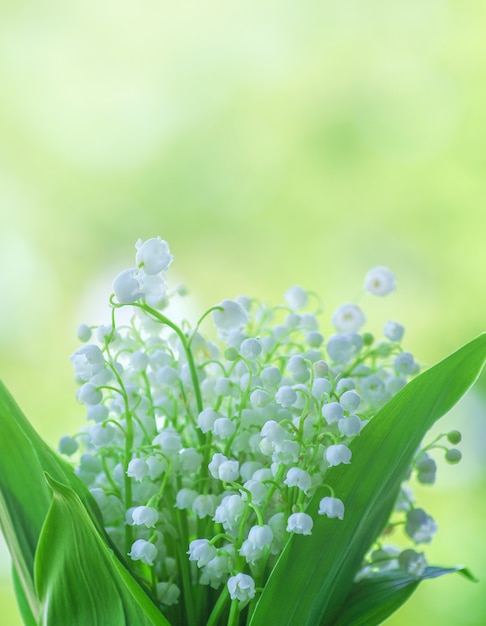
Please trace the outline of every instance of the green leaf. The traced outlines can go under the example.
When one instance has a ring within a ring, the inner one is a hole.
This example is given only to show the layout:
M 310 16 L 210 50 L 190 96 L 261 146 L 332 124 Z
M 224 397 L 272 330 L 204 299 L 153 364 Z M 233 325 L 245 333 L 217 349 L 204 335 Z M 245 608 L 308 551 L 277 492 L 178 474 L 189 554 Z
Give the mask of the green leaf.
M 413 380 L 379 411 L 363 431 L 351 444 L 353 455 L 351 465 L 331 467 L 326 475 L 326 482 L 334 488 L 337 496 L 343 500 L 346 508 L 344 520 L 331 519 L 317 514 L 320 499 L 329 492 L 324 489 L 317 490 L 310 503 L 307 511 L 314 520 L 313 534 L 309 537 L 294 535 L 288 542 L 266 584 L 251 619 L 251 626 L 266 626 L 269 622 L 285 626 L 313 626 L 317 624 L 331 626 L 340 612 L 352 587 L 354 577 L 366 552 L 383 529 L 393 508 L 400 486 L 414 454 L 428 429 L 455 404 L 472 385 L 480 374 L 486 358 L 486 333 L 483 334 Z
M 39 607 L 33 583 L 34 559 L 40 533 L 52 500 L 52 495 L 46 484 L 44 475 L 46 471 L 57 480 L 71 486 L 80 497 L 100 530 L 102 526 L 100 512 L 93 498 L 85 486 L 74 473 L 73 469 L 64 460 L 51 450 L 35 431 L 2 383 L 0 381 L 0 527 L 4 535 L 11 554 L 17 577 L 17 583 L 24 589 L 23 600 L 27 603 L 34 618 L 38 619 Z
M 354 584 L 333 626 L 375 626 L 380 624 L 396 611 L 412 594 L 423 580 L 434 578 L 450 573 L 459 572 L 470 578 L 470 574 L 463 568 L 447 568 L 427 567 L 421 576 L 414 576 L 407 574 L 400 570 L 394 570 L 368 578 Z
M 104 626 L 111 624 L 118 626 L 169 626 L 169 623 L 130 573 L 122 564 L 98 531 L 77 494 L 70 488 L 46 476 L 54 495 L 40 538 L 35 561 L 35 577 L 36 589 L 42 605 L 40 626 L 56 626 L 63 623 L 72 626 Z
M 38 626 L 37 622 L 32 612 L 23 587 L 21 583 L 14 565 L 12 568 L 12 577 L 13 585 L 21 617 L 25 626 Z

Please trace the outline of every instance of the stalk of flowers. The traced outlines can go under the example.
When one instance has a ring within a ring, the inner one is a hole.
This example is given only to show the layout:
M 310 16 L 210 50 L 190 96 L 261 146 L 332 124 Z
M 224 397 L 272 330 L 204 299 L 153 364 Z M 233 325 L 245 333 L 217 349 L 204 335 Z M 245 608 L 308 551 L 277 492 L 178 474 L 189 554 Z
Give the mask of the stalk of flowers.
M 224 301 L 204 313 L 193 328 L 185 321 L 178 327 L 164 311 L 181 290 L 168 291 L 165 275 L 173 259 L 167 243 L 159 238 L 136 243 L 136 266 L 121 273 L 113 281 L 112 325 L 95 327 L 81 326 L 77 334 L 85 344 L 70 357 L 80 386 L 76 396 L 85 405 L 89 424 L 73 437 L 62 437 L 59 451 L 76 459 L 76 473 L 88 487 L 100 507 L 107 532 L 132 569 L 158 599 L 162 611 L 173 624 L 238 624 L 251 613 L 285 544 L 293 534 L 311 535 L 314 519 L 305 511 L 316 489 L 325 489 L 317 512 L 339 524 L 347 513 L 347 504 L 327 477 L 329 468 L 353 463 L 351 445 L 378 412 L 420 369 L 412 354 L 402 349 L 403 326 L 393 320 L 386 323 L 379 339 L 362 330 L 367 320 L 360 306 L 350 302 L 339 307 L 331 317 L 333 330 L 328 337 L 319 328 L 320 303 L 316 295 L 297 286 L 287 290 L 284 303 L 273 307 L 246 296 Z M 411 487 L 405 485 L 385 532 L 366 557 L 357 580 L 396 566 L 417 577 L 427 566 L 424 555 L 409 547 L 402 549 L 387 544 L 390 532 L 401 528 L 411 545 L 429 543 L 438 528 L 436 522 L 415 503 Z M 447 462 L 458 462 L 461 454 L 455 447 L 461 436 L 454 430 L 417 452 L 408 475 L 427 485 L 435 481 L 436 465 L 430 453 L 434 448 L 444 450 Z M 375 267 L 365 276 L 364 292 L 381 298 L 395 289 L 395 277 L 386 267 Z M 134 312 L 129 324 L 118 325 L 117 312 L 131 306 Z

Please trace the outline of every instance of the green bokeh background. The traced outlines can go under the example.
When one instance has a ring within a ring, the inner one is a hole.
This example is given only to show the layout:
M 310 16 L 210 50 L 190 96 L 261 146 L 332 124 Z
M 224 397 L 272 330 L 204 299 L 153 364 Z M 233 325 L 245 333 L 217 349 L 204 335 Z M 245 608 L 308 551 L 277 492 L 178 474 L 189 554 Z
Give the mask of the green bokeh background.
M 362 299 L 373 331 L 390 317 L 406 324 L 406 345 L 424 365 L 431 364 L 485 329 L 486 140 L 486 5 L 481 0 L 344 0 L 340 1 L 228 0 L 115 2 L 111 0 L 3 0 L 0 11 L 0 374 L 38 430 L 52 444 L 81 425 L 84 413 L 75 401 L 69 355 L 78 346 L 74 331 L 80 322 L 95 323 L 106 320 L 106 301 L 114 274 L 132 265 L 135 239 L 160 235 L 169 241 L 176 260 L 171 271 L 173 284 L 183 282 L 191 291 L 185 314 L 190 318 L 220 300 L 243 292 L 277 303 L 288 286 L 297 283 L 321 293 L 329 315 L 338 304 L 359 295 L 365 270 L 380 263 L 395 269 L 400 289 L 386 300 Z M 388 621 L 390 625 L 480 626 L 485 623 L 486 547 L 484 537 L 486 470 L 486 410 L 483 400 L 484 378 L 446 421 L 464 431 L 464 461 L 458 468 L 441 467 L 438 485 L 424 494 L 427 510 L 439 521 L 440 533 L 428 552 L 430 561 L 442 565 L 467 564 L 481 581 L 477 586 L 455 576 L 425 583 L 409 603 Z M 5 626 L 21 624 L 10 587 L 8 555 L 0 545 L 0 605 Z

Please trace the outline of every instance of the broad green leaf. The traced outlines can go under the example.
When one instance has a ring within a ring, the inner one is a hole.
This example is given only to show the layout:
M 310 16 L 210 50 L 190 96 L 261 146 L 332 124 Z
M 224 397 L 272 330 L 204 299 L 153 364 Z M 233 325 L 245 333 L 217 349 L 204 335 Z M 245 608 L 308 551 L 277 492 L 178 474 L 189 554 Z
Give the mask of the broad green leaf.
M 130 573 L 122 564 L 98 531 L 77 494 L 69 487 L 47 477 L 54 496 L 40 538 L 35 561 L 35 577 L 36 589 L 41 602 L 41 617 L 40 626 L 57 626 L 64 623 L 73 626 L 104 626 L 112 624 L 118 626 L 169 626 L 169 623 Z
M 0 524 L 12 557 L 13 563 L 18 576 L 18 581 L 25 591 L 25 598 L 33 614 L 37 618 L 39 609 L 33 583 L 33 575 L 34 557 L 39 535 L 51 501 L 51 495 L 44 480 L 39 480 L 43 473 L 43 468 L 31 443 L 16 420 L 16 407 L 11 406 L 11 397 L 0 387 L 0 462 Z
M 375 626 L 380 624 L 396 611 L 412 594 L 423 580 L 434 578 L 450 573 L 458 572 L 462 573 L 467 577 L 474 580 L 465 568 L 447 568 L 427 567 L 421 576 L 413 576 L 400 570 L 394 570 L 367 578 L 354 584 L 336 620 L 332 626 Z
M 310 503 L 307 511 L 315 520 L 311 537 L 294 535 L 289 540 L 267 582 L 251 619 L 251 626 L 266 626 L 269 622 L 285 626 L 298 626 L 332 625 L 350 593 L 355 575 L 366 552 L 383 529 L 390 515 L 402 481 L 418 446 L 433 423 L 447 412 L 471 386 L 480 374 L 486 358 L 486 332 L 413 380 L 379 411 L 363 431 L 351 444 L 353 457 L 350 465 L 330 468 L 325 481 L 334 488 L 337 496 L 343 500 L 346 508 L 344 520 L 331 519 L 317 514 L 320 499 L 329 492 L 325 489 L 317 490 Z
M 25 626 L 38 626 L 37 622 L 31 610 L 31 608 L 27 599 L 25 591 L 20 581 L 14 565 L 12 568 L 12 577 L 13 585 L 18 605 L 19 611 Z
M 28 604 L 33 615 L 37 619 L 39 609 L 33 581 L 34 557 L 40 533 L 52 499 L 52 495 L 45 482 L 44 474 L 45 470 L 56 479 L 71 486 L 79 495 L 100 529 L 102 525 L 99 510 L 92 496 L 67 463 L 47 446 L 30 424 L 2 383 L 0 381 L 0 526 L 9 548 L 18 578 L 17 582 L 24 590 L 24 599 Z

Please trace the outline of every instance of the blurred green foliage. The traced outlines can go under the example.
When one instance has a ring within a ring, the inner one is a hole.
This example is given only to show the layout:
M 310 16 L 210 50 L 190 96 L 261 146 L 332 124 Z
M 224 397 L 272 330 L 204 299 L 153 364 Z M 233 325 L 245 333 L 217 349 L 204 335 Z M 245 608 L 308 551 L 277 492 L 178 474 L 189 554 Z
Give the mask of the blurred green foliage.
M 186 283 L 191 292 L 189 316 L 226 297 L 244 292 L 276 302 L 289 285 L 299 283 L 322 294 L 328 315 L 338 303 L 358 296 L 365 271 L 377 263 L 390 266 L 397 274 L 399 291 L 384 302 L 362 302 L 376 331 L 388 317 L 403 322 L 407 329 L 405 345 L 427 366 L 484 330 L 486 245 L 485 117 L 486 101 L 485 3 L 475 0 L 463 3 L 452 0 L 343 0 L 339 2 L 273 0 L 176 2 L 164 0 L 121 3 L 110 0 L 4 0 L 0 8 L 0 84 L 0 374 L 40 433 L 54 446 L 61 434 L 74 431 L 84 418 L 76 403 L 68 355 L 77 347 L 76 324 L 102 321 L 113 275 L 132 264 L 135 239 L 159 235 L 168 240 L 174 254 L 173 281 Z M 429 511 L 439 519 L 441 533 L 429 552 L 441 566 L 465 562 L 482 581 L 486 579 L 486 551 L 480 540 L 483 531 L 486 445 L 485 407 L 472 397 L 456 410 L 453 424 L 465 431 L 463 465 L 445 469 L 436 489 L 426 493 Z M 424 584 L 410 603 L 388 622 L 394 626 L 431 623 L 425 616 L 434 615 L 442 626 L 486 624 L 481 588 L 453 576 Z M 2 611 L 12 626 L 19 622 L 8 587 L 8 559 L 2 558 L 0 589 Z

